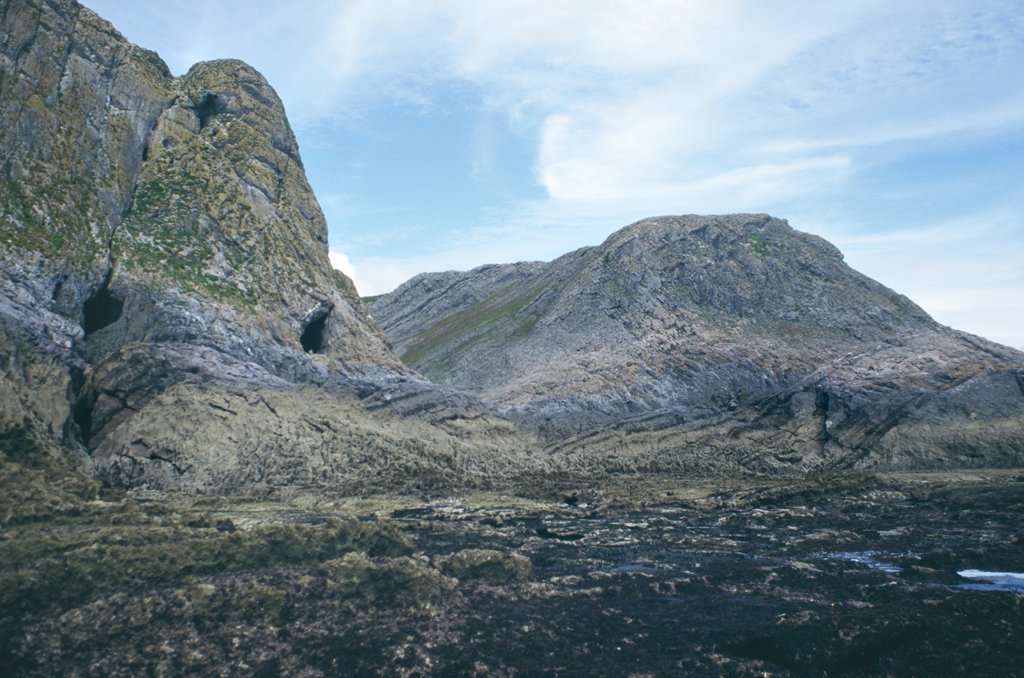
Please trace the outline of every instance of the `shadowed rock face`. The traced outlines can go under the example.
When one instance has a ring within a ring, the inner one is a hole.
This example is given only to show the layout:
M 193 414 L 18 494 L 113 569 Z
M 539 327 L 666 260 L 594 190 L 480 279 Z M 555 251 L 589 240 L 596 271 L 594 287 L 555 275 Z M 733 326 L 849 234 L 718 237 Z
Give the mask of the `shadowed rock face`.
M 329 265 L 326 222 L 306 179 L 297 146 L 279 98 L 261 75 L 242 62 L 228 60 L 200 63 L 176 79 L 156 55 L 127 43 L 109 24 L 71 0 L 13 0 L 0 10 L 0 148 L 3 152 L 0 233 L 0 339 L 5 357 L 0 367 L 0 438 L 19 441 L 17 453 L 27 459 L 66 457 L 66 448 L 101 476 L 126 485 L 185 490 L 242 491 L 285 485 L 328 485 L 356 490 L 376 484 L 453 485 L 502 474 L 526 447 L 505 420 L 488 414 L 476 399 L 430 385 L 407 368 L 390 352 L 347 278 Z
M 563 466 L 617 470 L 737 468 L 781 472 L 811 466 L 909 468 L 1020 464 L 1024 456 L 1024 354 L 939 325 L 912 302 L 846 266 L 835 246 L 766 215 L 665 217 L 645 220 L 620 230 L 598 247 L 584 248 L 549 263 L 525 263 L 417 276 L 370 307 L 402 358 L 432 380 L 477 395 L 541 439 Z

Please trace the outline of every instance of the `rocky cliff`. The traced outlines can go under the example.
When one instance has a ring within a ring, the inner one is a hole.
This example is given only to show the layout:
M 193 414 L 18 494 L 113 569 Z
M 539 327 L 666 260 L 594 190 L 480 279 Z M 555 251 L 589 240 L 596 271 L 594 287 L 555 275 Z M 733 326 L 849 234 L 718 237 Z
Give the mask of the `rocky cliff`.
M 548 263 L 523 263 L 417 276 L 370 307 L 404 361 L 437 382 L 481 397 L 541 440 L 561 466 L 575 469 L 788 471 L 812 467 L 929 468 L 1024 464 L 1024 354 L 937 324 L 915 304 L 846 266 L 836 247 L 766 215 L 664 217 L 645 220 L 618 231 L 599 246 L 581 249 Z
M 32 464 L 68 459 L 118 484 L 164 489 L 236 491 L 303 484 L 347 488 L 451 485 L 496 477 L 525 461 L 526 447 L 506 421 L 491 414 L 474 398 L 433 386 L 401 364 L 367 316 L 350 281 L 328 264 L 326 222 L 305 177 L 298 148 L 279 98 L 260 73 L 232 59 L 198 64 L 182 77 L 173 77 L 157 55 L 130 44 L 106 22 L 71 0 L 9 0 L 0 5 L 0 147 L 3 159 L 0 193 L 0 347 L 0 433 L 7 459 Z

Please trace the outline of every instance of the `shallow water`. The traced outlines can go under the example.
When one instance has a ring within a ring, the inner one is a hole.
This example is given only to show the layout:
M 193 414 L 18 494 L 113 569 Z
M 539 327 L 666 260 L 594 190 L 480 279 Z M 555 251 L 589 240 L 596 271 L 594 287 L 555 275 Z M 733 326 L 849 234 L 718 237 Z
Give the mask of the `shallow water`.
M 837 552 L 824 552 L 816 554 L 818 558 L 826 560 L 840 560 L 862 564 L 872 569 L 892 574 L 900 574 L 904 568 L 882 559 L 895 557 L 898 555 L 874 551 L 839 551 Z
M 1024 573 L 1002 572 L 994 572 L 972 569 L 957 571 L 958 576 L 974 581 L 954 585 L 954 588 L 982 591 L 1001 591 L 1024 592 Z

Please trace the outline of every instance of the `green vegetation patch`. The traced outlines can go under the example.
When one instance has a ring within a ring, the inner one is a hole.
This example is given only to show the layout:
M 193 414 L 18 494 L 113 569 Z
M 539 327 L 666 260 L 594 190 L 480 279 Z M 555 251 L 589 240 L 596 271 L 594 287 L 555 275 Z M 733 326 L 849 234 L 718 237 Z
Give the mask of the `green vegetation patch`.
M 287 522 L 292 513 L 286 504 L 269 515 L 273 521 L 241 530 L 231 518 L 245 501 L 221 498 L 205 502 L 171 498 L 143 503 L 121 492 L 103 489 L 72 471 L 44 470 L 0 459 L 0 505 L 8 519 L 0 528 L 0 675 L 23 675 L 43 668 L 46 673 L 74 674 L 74 667 L 89 666 L 98 673 L 110 673 L 99 667 L 114 652 L 117 664 L 129 656 L 147 666 L 159 666 L 169 656 L 153 637 L 179 649 L 205 643 L 203 653 L 175 652 L 176 665 L 163 667 L 172 674 L 193 674 L 208 669 L 211 659 L 230 665 L 219 649 L 236 647 L 240 636 L 260 646 L 262 629 L 279 627 L 318 628 L 331 623 L 341 628 L 362 613 L 397 608 L 431 611 L 458 598 L 455 580 L 442 574 L 423 557 L 413 558 L 410 540 L 392 522 L 318 515 L 302 523 Z M 28 506 L 11 513 L 15 502 Z
M 318 524 L 272 524 L 239 531 L 231 520 L 195 510 L 180 511 L 167 504 L 140 505 L 126 495 L 106 490 L 107 501 L 99 501 L 98 484 L 74 472 L 31 468 L 4 460 L 0 465 L 0 507 L 4 519 L 0 539 L 0 617 L 44 613 L 115 591 L 171 584 L 197 576 L 320 563 L 357 550 L 373 556 L 397 557 L 411 554 L 410 543 L 391 522 L 332 518 Z
M 762 233 L 753 233 L 749 239 L 750 247 L 755 253 L 763 256 L 768 254 L 771 245 L 764 237 Z
M 132 516 L 121 516 L 128 523 L 105 526 L 93 524 L 77 528 L 23 530 L 0 542 L 0 606 L 8 612 L 43 612 L 84 601 L 101 594 L 179 582 L 193 576 L 228 573 L 276 567 L 314 564 L 355 551 L 365 551 L 371 555 L 398 556 L 412 552 L 408 541 L 391 523 L 333 519 L 319 525 L 266 525 L 246 531 L 236 530 L 230 521 L 193 521 L 183 524 L 166 524 L 174 519 L 131 521 Z
M 528 558 L 516 552 L 487 549 L 466 549 L 437 559 L 437 563 L 442 572 L 461 581 L 497 585 L 526 581 L 532 573 L 532 563 Z
M 531 290 L 508 301 L 503 301 L 510 286 L 460 312 L 443 319 L 412 338 L 408 349 L 400 357 L 407 365 L 414 366 L 425 357 L 442 346 L 463 339 L 468 335 L 482 329 L 512 318 L 540 296 L 542 290 L 538 289 Z M 537 318 L 527 318 L 512 331 L 513 335 L 522 336 L 529 332 L 537 322 Z
M 52 469 L 31 468 L 18 463 L 0 462 L 0 528 L 64 516 L 78 516 L 88 513 L 91 506 L 90 502 L 98 497 L 100 488 L 97 482 L 76 474 L 60 474 L 55 477 Z M 0 542 L 0 551 L 4 547 Z
M 6 245 L 40 253 L 52 259 L 65 261 L 80 270 L 86 270 L 96 257 L 105 254 L 102 241 L 92 235 L 94 218 L 88 204 L 91 198 L 84 187 L 75 182 L 59 191 L 51 187 L 37 187 L 30 190 L 19 182 L 7 179 L 0 186 L 0 245 Z

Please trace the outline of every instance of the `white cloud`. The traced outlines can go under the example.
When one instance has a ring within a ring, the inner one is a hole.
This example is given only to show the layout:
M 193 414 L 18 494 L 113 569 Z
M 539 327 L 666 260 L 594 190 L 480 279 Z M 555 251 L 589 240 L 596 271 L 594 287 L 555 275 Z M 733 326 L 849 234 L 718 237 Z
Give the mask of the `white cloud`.
M 418 273 L 428 270 L 441 270 L 452 267 L 442 265 L 437 257 L 411 258 L 407 259 L 370 257 L 361 259 L 356 266 L 346 254 L 331 249 L 330 260 L 333 267 L 343 272 L 353 281 L 360 296 L 372 296 L 389 292 Z M 441 269 L 428 267 L 432 265 L 441 265 Z
M 1024 272 L 1020 265 L 1020 254 L 1024 252 L 1024 221 L 1013 211 L 991 210 L 917 228 L 874 234 L 860 232 L 854 227 L 823 227 L 817 230 L 841 247 L 851 266 L 910 298 L 940 322 L 1024 350 Z
M 858 227 L 843 228 L 834 217 L 872 198 L 853 189 L 870 183 L 913 200 L 928 200 L 911 173 L 857 184 L 858 177 L 924 148 L 941 151 L 986 135 L 1022 133 L 1024 106 L 1021 96 L 1024 17 L 1017 0 L 921 0 L 818 3 L 775 0 L 357 0 L 290 3 L 184 0 L 130 3 L 86 0 L 142 44 L 157 47 L 179 72 L 190 60 L 236 56 L 251 61 L 278 88 L 304 145 L 304 130 L 344 128 L 356 119 L 372 129 L 375 112 L 398 103 L 429 107 L 448 85 L 473 88 L 489 111 L 533 143 L 533 176 L 547 197 L 498 208 L 459 226 L 458 250 L 423 235 L 422 254 L 410 259 L 387 255 L 388 228 L 361 235 L 361 223 L 332 223 L 335 247 L 351 255 L 345 261 L 362 294 L 382 292 L 423 269 L 468 268 L 490 261 L 547 258 L 602 239 L 615 228 L 656 213 L 769 211 L 837 241 L 857 267 L 925 304 L 937 317 L 1024 346 L 1024 315 L 1011 299 L 1023 282 L 1011 263 L 1020 261 L 1021 239 L 983 233 L 964 241 L 950 224 L 919 224 L 893 233 L 883 219 L 900 224 L 900 215 L 848 216 Z M 468 170 L 480 174 L 497 161 L 491 135 L 481 128 Z M 953 178 L 937 189 L 971 198 L 971 184 Z M 378 214 L 393 205 L 369 205 L 373 197 L 362 193 L 344 198 Z M 1006 197 L 1011 212 L 1020 213 L 1024 197 Z M 410 240 L 406 224 L 395 224 L 395 239 Z M 321 194 L 348 192 L 348 186 L 322 186 Z
M 359 286 L 356 268 L 352 263 L 347 255 L 341 252 L 332 249 L 329 253 L 330 262 L 333 268 L 339 270 L 355 282 L 358 288 Z

